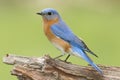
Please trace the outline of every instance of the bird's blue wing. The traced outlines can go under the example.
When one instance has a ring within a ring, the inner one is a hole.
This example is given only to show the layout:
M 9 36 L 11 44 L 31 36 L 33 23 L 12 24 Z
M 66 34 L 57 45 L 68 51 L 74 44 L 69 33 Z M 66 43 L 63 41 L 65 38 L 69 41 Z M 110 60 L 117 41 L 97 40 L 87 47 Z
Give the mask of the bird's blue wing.
M 64 24 L 62 23 L 63 24 L 57 23 L 59 24 L 55 24 L 51 26 L 51 31 L 58 37 L 68 42 L 70 42 L 74 40 L 74 35 L 70 29 Z
M 84 51 L 86 51 L 92 54 L 97 57 L 99 57 L 97 55 L 92 52 L 82 40 L 73 34 L 73 33 L 69 28 L 63 21 L 62 23 L 58 23 L 51 26 L 51 31 L 58 37 L 66 41 L 72 45 L 73 45 L 83 50 Z
M 85 50 L 87 47 L 85 43 L 83 41 L 73 34 L 73 33 L 69 28 L 64 22 L 60 22 L 62 23 L 58 23 L 51 26 L 51 30 L 53 33 L 54 34 L 58 37 L 66 41 L 72 45 L 73 45 L 82 49 Z
M 51 26 L 51 30 L 53 33 L 54 34 L 58 37 L 66 41 L 72 45 L 82 48 L 85 48 L 86 46 L 83 41 L 73 34 L 73 33 L 69 28 L 64 22 L 60 22 L 62 23 L 58 23 Z

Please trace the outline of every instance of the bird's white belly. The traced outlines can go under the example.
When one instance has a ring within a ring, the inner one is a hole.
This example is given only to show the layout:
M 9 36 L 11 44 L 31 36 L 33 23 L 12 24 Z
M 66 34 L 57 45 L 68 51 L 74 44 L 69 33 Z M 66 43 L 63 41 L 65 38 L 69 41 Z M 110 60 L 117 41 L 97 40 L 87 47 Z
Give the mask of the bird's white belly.
M 51 43 L 59 50 L 63 53 L 65 53 L 64 49 L 63 48 L 63 47 L 58 44 L 54 42 Z
M 64 54 L 65 53 L 66 53 L 64 50 L 64 48 L 58 44 L 54 42 L 51 43 Z M 74 52 L 70 47 L 69 52 L 68 54 L 75 55 L 73 56 L 81 57 L 81 56 L 78 52 Z

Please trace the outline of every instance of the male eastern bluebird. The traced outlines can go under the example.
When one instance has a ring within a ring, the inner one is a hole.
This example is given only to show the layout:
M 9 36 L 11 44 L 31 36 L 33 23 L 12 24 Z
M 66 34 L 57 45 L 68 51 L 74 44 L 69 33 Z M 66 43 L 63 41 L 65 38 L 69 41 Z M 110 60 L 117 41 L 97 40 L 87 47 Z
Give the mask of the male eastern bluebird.
M 57 58 L 61 57 L 62 56 L 66 53 L 68 53 L 68 55 L 65 61 L 69 58 L 70 55 L 75 55 L 79 57 L 81 57 L 86 61 L 93 67 L 101 74 L 102 74 L 102 70 L 90 59 L 86 53 L 87 52 L 91 53 L 92 54 L 97 57 L 98 57 L 97 55 L 92 52 L 82 40 L 75 35 L 65 23 L 60 16 L 58 12 L 54 9 L 50 8 L 45 8 L 47 9 L 44 9 L 41 11 L 36 14 L 38 14 L 42 16 L 44 24 L 44 32 L 50 42 L 57 48 L 61 51 L 62 51 L 62 55 L 58 56 Z

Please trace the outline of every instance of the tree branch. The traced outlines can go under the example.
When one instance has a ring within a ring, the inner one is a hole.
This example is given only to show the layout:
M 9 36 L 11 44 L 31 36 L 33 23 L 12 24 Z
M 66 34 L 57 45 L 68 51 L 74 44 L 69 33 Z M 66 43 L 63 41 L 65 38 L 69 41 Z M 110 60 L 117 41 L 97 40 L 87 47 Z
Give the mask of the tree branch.
M 101 75 L 95 70 L 90 66 L 81 66 L 69 63 L 67 63 L 61 60 L 53 59 L 49 56 L 48 55 L 41 57 L 25 57 L 13 55 L 8 55 L 8 54 L 3 58 L 3 62 L 10 65 L 14 65 L 13 70 L 12 69 L 11 74 L 17 76 L 19 80 L 120 80 L 120 67 L 106 66 L 101 66 L 101 65 L 99 66 L 102 70 L 104 74 L 102 75 Z

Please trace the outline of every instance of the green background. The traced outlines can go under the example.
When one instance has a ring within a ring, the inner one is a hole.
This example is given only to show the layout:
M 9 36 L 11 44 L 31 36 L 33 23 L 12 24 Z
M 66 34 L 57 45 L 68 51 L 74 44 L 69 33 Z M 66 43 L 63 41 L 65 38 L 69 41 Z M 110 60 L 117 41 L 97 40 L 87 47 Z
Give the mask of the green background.
M 25 56 L 42 56 L 46 54 L 48 54 L 52 56 L 53 57 L 60 55 L 60 53 L 57 49 L 56 50 L 52 44 L 48 41 L 43 32 L 42 21 L 41 17 L 35 14 L 45 8 L 54 8 L 59 11 L 59 12 L 64 20 L 70 27 L 75 34 L 83 39 L 91 50 L 95 52 L 99 57 L 98 59 L 90 55 L 90 56 L 94 61 L 97 65 L 98 64 L 113 66 L 120 66 L 120 0 L 0 0 L 0 77 L 1 75 L 0 80 L 17 80 L 16 77 L 10 75 L 10 71 L 12 68 L 12 66 L 9 66 L 3 63 L 2 62 L 2 58 L 7 54 L 13 54 Z M 87 63 L 83 60 L 77 57 L 72 56 L 69 60 L 71 62 L 75 64 L 83 65 L 87 65 Z M 65 57 L 61 58 L 64 59 Z

